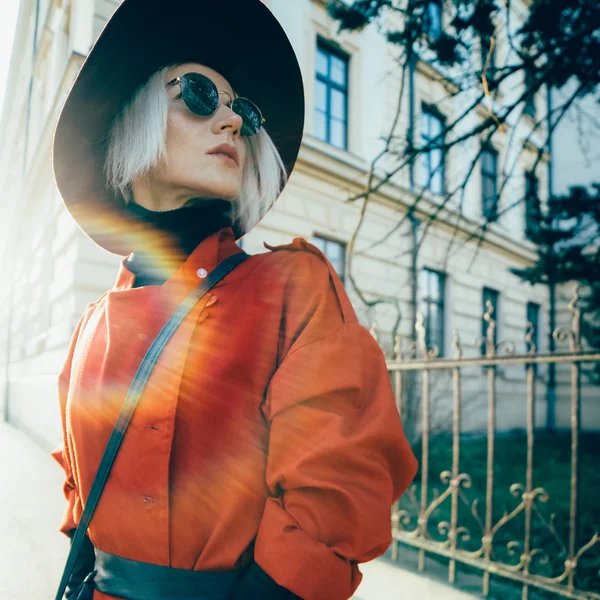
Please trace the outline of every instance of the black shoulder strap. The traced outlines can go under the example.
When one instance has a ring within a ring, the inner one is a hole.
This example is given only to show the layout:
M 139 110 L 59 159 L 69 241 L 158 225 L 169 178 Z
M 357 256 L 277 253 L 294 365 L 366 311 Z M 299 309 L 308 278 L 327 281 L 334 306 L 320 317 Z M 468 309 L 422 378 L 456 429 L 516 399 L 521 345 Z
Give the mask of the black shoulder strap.
M 148 379 L 162 351 L 173 334 L 197 302 L 217 283 L 239 264 L 251 256 L 244 252 L 239 252 L 220 263 L 186 298 L 164 326 L 150 346 L 137 370 L 114 427 L 93 482 L 79 523 L 72 539 L 70 551 L 55 600 L 61 600 L 68 584 L 81 545 L 124 436 Z

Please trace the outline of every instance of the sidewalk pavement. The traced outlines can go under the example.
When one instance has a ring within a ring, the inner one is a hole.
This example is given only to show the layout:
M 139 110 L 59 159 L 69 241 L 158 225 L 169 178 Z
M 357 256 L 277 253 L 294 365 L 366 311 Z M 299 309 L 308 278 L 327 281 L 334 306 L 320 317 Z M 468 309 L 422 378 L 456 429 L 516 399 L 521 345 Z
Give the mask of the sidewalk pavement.
M 10 425 L 0 421 L 0 600 L 50 600 L 54 597 L 69 550 L 69 540 L 57 530 L 64 506 L 61 486 L 63 478 L 62 470 L 49 454 L 23 433 Z M 360 566 L 365 577 L 352 600 L 438 600 L 469 600 L 475 597 L 438 582 L 378 560 Z

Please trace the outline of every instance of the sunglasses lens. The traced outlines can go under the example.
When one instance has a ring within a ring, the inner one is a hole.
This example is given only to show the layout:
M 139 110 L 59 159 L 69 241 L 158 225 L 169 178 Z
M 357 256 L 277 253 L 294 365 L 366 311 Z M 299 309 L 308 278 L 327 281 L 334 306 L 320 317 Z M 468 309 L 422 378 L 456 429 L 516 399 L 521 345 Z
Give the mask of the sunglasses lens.
M 255 104 L 245 98 L 236 98 L 232 104 L 232 110 L 237 114 L 242 117 L 243 123 L 241 133 L 244 136 L 248 136 L 255 135 L 259 130 L 261 126 L 261 115 L 259 110 Z
M 182 77 L 180 85 L 182 98 L 189 109 L 196 114 L 202 116 L 207 116 L 213 114 L 218 107 L 219 103 L 219 96 L 218 91 L 215 85 L 209 78 L 197 73 L 189 73 Z
M 187 73 L 181 77 L 180 87 L 181 91 L 181 96 L 188 108 L 194 113 L 201 116 L 208 116 L 213 114 L 219 106 L 219 93 L 213 81 L 204 75 L 197 73 Z M 232 102 L 231 109 L 243 119 L 241 135 L 246 136 L 255 135 L 260 130 L 262 120 L 260 111 L 257 106 L 246 98 L 237 98 Z

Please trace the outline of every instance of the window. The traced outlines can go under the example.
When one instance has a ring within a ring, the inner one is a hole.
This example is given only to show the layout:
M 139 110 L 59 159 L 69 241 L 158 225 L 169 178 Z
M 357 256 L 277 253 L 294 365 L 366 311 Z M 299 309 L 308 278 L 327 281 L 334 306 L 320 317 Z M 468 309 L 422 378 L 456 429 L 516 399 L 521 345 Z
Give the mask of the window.
M 492 146 L 488 145 L 482 148 L 481 155 L 481 169 L 482 191 L 482 214 L 485 219 L 492 221 L 497 218 L 498 199 L 497 194 L 497 161 L 498 153 Z
M 541 214 L 540 203 L 538 192 L 538 181 L 534 172 L 526 172 L 525 177 L 525 234 L 530 239 L 534 238 L 539 231 L 540 227 Z
M 344 282 L 346 248 L 346 244 L 318 236 L 313 236 L 311 242 L 321 250 L 327 257 L 334 267 L 342 282 Z
M 341 149 L 347 149 L 348 82 L 348 59 L 319 40 L 316 53 L 315 111 L 315 121 L 314 132 L 316 137 Z
M 533 326 L 533 330 L 531 338 L 536 350 L 534 351 L 539 352 L 540 347 L 539 346 L 539 323 L 540 305 L 532 302 L 528 302 L 526 311 L 527 325 L 527 331 L 529 331 L 529 322 Z M 533 363 L 534 374 L 537 375 L 538 369 L 537 363 Z M 527 351 L 532 350 L 528 346 Z
M 495 346 L 497 345 L 498 331 L 498 310 L 500 293 L 496 290 L 490 288 L 484 287 L 482 294 L 482 315 L 488 312 L 488 301 L 490 302 L 493 310 L 491 316 L 491 317 L 495 322 L 495 327 L 493 333 L 493 342 Z M 485 341 L 487 338 L 488 324 L 483 315 L 482 317 L 482 337 L 484 340 L 481 347 L 481 353 L 484 357 L 486 354 L 486 345 Z
M 527 115 L 533 119 L 535 119 L 536 114 L 535 97 L 535 93 L 531 92 L 533 93 L 528 93 L 524 100 L 524 104 L 523 113 Z M 536 80 L 535 76 L 531 70 L 525 70 L 524 80 L 525 90 L 527 91 L 532 89 L 536 84 Z
M 432 0 L 426 4 L 423 16 L 423 33 L 431 38 L 436 39 L 440 36 L 442 29 L 442 6 L 440 0 Z
M 426 334 L 426 342 L 429 347 L 437 346 L 441 357 L 443 355 L 445 338 L 444 316 L 445 274 L 429 269 L 423 269 L 420 274 L 420 304 L 419 311 L 423 314 Z
M 438 146 L 443 145 L 444 138 L 443 134 L 444 126 L 444 119 L 435 109 L 423 104 L 421 120 L 421 143 L 423 147 L 431 145 L 433 146 L 421 154 L 421 183 L 424 188 L 430 190 L 435 193 L 443 193 L 445 188 L 444 175 L 444 150 Z

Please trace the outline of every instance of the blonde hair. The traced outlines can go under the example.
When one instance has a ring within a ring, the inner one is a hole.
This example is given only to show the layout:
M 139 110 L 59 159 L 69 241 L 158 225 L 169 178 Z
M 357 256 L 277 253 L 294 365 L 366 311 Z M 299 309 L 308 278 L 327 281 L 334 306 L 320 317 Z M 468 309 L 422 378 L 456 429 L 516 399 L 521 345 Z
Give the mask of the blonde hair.
M 163 67 L 154 73 L 147 82 L 138 88 L 114 120 L 109 135 L 104 171 L 107 186 L 124 198 L 126 203 L 133 201 L 131 183 L 138 177 L 148 175 L 166 155 L 166 135 L 169 97 L 165 86 L 169 72 L 179 64 Z M 244 137 L 247 153 L 242 175 L 241 195 L 233 202 L 233 224 L 245 232 L 249 231 L 273 205 L 287 181 L 285 166 L 275 145 L 266 130 L 262 127 L 256 135 Z

